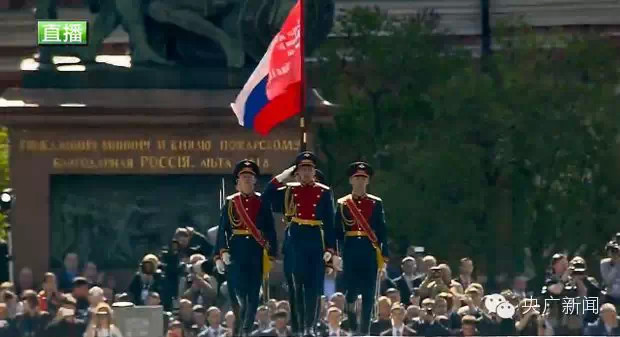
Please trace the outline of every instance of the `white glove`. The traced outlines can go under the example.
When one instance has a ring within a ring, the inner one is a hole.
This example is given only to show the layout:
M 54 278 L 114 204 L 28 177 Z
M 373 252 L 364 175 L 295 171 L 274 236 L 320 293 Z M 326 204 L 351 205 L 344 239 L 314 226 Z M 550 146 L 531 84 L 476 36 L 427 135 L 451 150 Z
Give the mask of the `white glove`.
M 334 256 L 333 259 L 333 263 L 334 269 L 338 271 L 342 271 L 342 259 L 338 256 Z
M 285 180 L 292 176 L 292 174 L 296 167 L 297 166 L 293 165 L 282 172 L 275 177 L 276 180 L 281 183 Z
M 225 252 L 223 253 L 222 254 L 222 259 L 225 265 L 230 265 L 231 263 L 231 258 L 229 253 Z
M 223 259 L 219 259 L 217 260 L 216 261 L 216 268 L 218 273 L 220 274 L 224 274 L 225 272 L 225 266 L 223 261 L 221 260 Z
M 331 260 L 332 256 L 333 255 L 329 252 L 325 252 L 323 258 L 325 262 L 329 262 Z

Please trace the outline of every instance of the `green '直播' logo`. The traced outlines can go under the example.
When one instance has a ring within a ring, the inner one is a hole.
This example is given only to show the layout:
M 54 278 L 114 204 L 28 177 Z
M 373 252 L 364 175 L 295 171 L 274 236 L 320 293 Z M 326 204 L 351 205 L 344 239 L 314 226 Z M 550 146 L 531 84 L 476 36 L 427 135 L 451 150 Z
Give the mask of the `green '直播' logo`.
M 88 26 L 87 21 L 37 21 L 38 29 L 38 45 L 87 45 L 87 28 Z

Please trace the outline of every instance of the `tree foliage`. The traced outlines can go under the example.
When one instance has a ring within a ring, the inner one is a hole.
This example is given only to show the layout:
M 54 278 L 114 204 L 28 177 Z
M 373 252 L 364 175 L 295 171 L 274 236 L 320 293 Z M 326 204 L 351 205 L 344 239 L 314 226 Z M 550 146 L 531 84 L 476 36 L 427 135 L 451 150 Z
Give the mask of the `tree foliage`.
M 555 250 L 566 249 L 571 252 L 583 244 L 587 244 L 584 254 L 593 259 L 617 227 L 617 210 L 620 182 L 616 177 L 620 112 L 616 91 L 618 80 L 617 52 L 609 42 L 596 35 L 537 34 L 524 25 L 514 24 L 499 28 L 494 43 L 500 49 L 482 59 L 472 55 L 471 50 L 449 41 L 445 33 L 437 29 L 438 17 L 429 11 L 413 18 L 396 20 L 377 9 L 356 8 L 341 15 L 338 28 L 341 38 L 321 50 L 321 89 L 327 99 L 339 104 L 334 123 L 319 130 L 317 136 L 319 148 L 325 157 L 328 177 L 340 196 L 349 190 L 344 168 L 351 160 L 368 160 L 377 170 L 370 189 L 384 200 L 392 238 L 424 246 L 451 262 L 464 255 L 474 256 L 489 272 L 514 272 L 525 247 L 531 247 L 539 275 L 544 268 L 543 250 L 554 244 Z

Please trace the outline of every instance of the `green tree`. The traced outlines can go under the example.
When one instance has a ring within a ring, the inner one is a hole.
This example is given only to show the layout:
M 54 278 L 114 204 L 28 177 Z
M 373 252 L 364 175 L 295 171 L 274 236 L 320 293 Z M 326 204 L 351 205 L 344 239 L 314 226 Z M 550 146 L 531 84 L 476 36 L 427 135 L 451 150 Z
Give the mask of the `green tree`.
M 540 276 L 545 262 L 541 252 L 554 242 L 558 248 L 574 249 L 582 243 L 588 244 L 590 255 L 603 244 L 615 223 L 618 185 L 611 173 L 615 167 L 618 113 L 615 89 L 618 78 L 615 52 L 609 42 L 592 35 L 541 38 L 522 25 L 506 27 L 495 43 L 502 48 L 482 62 L 466 48 L 451 43 L 437 25 L 439 18 L 430 11 L 413 18 L 396 20 L 377 9 L 356 8 L 340 16 L 337 32 L 342 37 L 321 50 L 321 88 L 327 99 L 340 104 L 332 125 L 322 127 L 317 134 L 319 148 L 326 158 L 326 171 L 339 196 L 350 189 L 343 171 L 349 161 L 365 159 L 378 169 L 371 185 L 372 191 L 384 199 L 392 237 L 423 245 L 451 262 L 464 255 L 471 255 L 492 275 L 497 271 L 512 272 L 513 261 L 502 261 L 505 256 L 522 257 L 524 246 L 531 246 Z M 512 227 L 507 248 L 497 245 L 498 229 Z M 505 263 L 498 270 L 497 261 Z

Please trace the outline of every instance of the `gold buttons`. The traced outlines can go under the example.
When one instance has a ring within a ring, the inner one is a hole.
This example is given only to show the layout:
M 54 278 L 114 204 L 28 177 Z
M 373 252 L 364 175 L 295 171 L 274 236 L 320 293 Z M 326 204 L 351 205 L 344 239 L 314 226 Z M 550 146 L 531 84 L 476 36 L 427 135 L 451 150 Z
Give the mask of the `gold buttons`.
M 300 204 L 299 203 L 295 205 L 297 205 L 299 208 Z
M 247 211 L 250 209 L 246 208 L 244 209 Z
M 315 214 L 312 214 L 312 217 L 315 217 Z
M 316 206 L 318 204 L 313 204 L 313 206 Z

